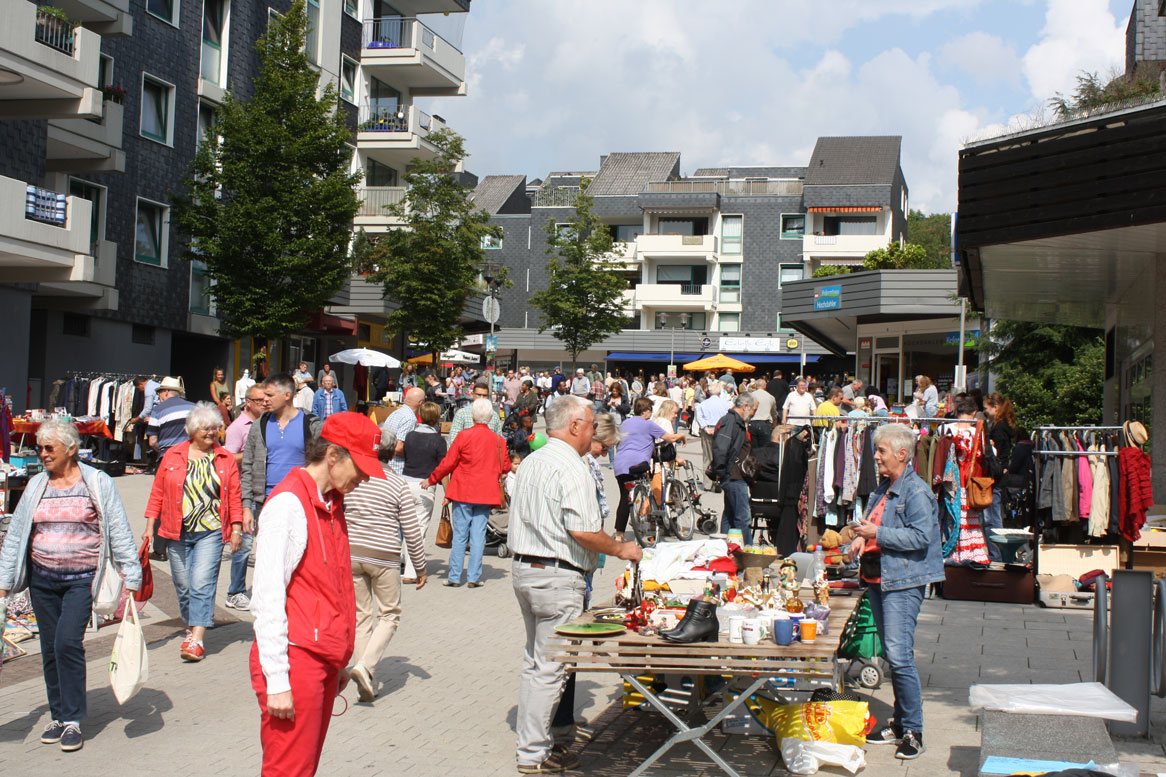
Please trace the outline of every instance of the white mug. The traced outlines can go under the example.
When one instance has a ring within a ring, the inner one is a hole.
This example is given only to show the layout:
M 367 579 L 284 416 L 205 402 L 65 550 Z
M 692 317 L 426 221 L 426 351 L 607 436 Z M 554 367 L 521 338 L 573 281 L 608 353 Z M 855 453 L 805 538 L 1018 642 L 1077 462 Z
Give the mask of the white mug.
M 742 616 L 734 616 L 729 619 L 729 642 L 737 644 L 743 644 L 743 627 L 747 619 Z
M 747 645 L 756 645 L 760 644 L 761 634 L 760 622 L 756 619 L 746 619 L 742 625 L 742 635 L 743 643 Z

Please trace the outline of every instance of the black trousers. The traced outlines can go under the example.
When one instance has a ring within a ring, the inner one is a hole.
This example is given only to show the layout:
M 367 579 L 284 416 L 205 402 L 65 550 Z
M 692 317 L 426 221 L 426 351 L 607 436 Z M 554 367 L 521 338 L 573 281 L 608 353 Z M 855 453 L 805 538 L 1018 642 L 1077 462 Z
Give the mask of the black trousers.
M 635 481 L 637 477 L 630 475 L 616 475 L 619 493 L 619 500 L 617 508 L 615 528 L 617 532 L 625 532 L 629 520 L 630 510 L 630 492 L 628 485 Z
M 69 582 L 59 582 L 42 577 L 34 573 L 30 574 L 30 599 L 38 622 L 44 679 L 52 719 L 61 722 L 80 722 L 86 718 L 86 665 L 83 639 L 92 611 L 92 578 Z

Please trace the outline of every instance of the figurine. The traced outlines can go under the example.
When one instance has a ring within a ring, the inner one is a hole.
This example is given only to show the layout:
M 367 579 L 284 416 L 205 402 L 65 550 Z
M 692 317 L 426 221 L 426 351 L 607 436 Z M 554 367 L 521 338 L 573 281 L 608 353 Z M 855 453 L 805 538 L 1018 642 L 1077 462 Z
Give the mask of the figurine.
M 813 586 L 814 600 L 818 605 L 829 606 L 829 598 L 830 594 L 829 585 L 826 580 L 823 579 L 814 581 Z
M 787 558 L 781 562 L 779 571 L 781 582 L 781 588 L 789 595 L 796 591 L 799 586 L 797 578 L 798 574 L 797 565 L 795 561 L 791 558 Z

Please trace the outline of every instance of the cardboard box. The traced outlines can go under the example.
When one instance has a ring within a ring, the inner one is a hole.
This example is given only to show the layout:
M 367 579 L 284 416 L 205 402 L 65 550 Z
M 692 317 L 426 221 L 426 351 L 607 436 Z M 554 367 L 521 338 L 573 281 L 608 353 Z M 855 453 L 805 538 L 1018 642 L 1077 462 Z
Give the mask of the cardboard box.
M 1090 609 L 1094 607 L 1095 594 L 1091 592 L 1062 592 L 1040 590 L 1040 577 L 1044 575 L 1067 575 L 1075 579 L 1088 572 L 1100 569 L 1111 578 L 1114 570 L 1120 567 L 1119 547 L 1109 545 L 1071 545 L 1041 544 L 1037 558 L 1038 576 L 1038 604 L 1044 607 L 1071 609 Z
M 1145 570 L 1153 572 L 1157 578 L 1166 578 L 1166 531 L 1153 531 L 1147 526 L 1142 529 L 1141 535 L 1138 540 L 1132 543 L 1132 565 L 1134 569 Z

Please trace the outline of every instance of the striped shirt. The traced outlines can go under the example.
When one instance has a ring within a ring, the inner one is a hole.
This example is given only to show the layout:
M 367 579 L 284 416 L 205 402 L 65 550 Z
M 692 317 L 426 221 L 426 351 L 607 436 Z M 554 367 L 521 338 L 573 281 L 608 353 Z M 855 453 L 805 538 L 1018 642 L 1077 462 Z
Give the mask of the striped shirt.
M 71 581 L 90 578 L 96 573 L 102 540 L 99 516 L 83 478 L 73 485 L 62 489 L 48 485 L 33 514 L 30 547 L 30 557 L 35 575 L 57 581 Z
M 591 469 L 575 449 L 562 440 L 551 438 L 547 444 L 524 459 L 519 469 L 510 508 L 509 545 L 514 553 L 535 556 L 557 558 L 589 572 L 597 567 L 598 554 L 586 549 L 570 536 L 570 532 L 599 532 L 604 528 Z
M 457 411 L 452 420 L 447 442 L 452 446 L 454 440 L 460 432 L 470 428 L 474 425 L 472 414 L 472 404 L 467 404 Z M 503 435 L 503 427 L 499 414 L 495 408 L 487 424 L 490 429 L 499 435 Z
M 403 478 L 392 471 L 387 464 L 382 464 L 386 474 L 386 480 L 372 478 L 360 485 L 345 497 L 344 503 L 352 560 L 380 566 L 391 566 L 399 563 L 401 554 L 402 532 L 411 558 L 418 573 L 424 573 L 426 562 L 424 542 L 417 516 L 416 501 L 409 486 Z
M 418 419 L 415 411 L 406 405 L 401 405 L 389 415 L 381 427 L 382 432 L 391 433 L 398 443 L 403 443 L 407 435 L 417 427 Z M 403 457 L 395 457 L 388 463 L 388 469 L 398 475 L 403 474 L 404 461 Z
M 188 439 L 185 429 L 186 419 L 194 408 L 194 404 L 181 397 L 176 396 L 161 402 L 154 406 L 148 422 L 147 435 L 157 437 L 157 447 L 160 453 L 164 453 L 171 447 Z

